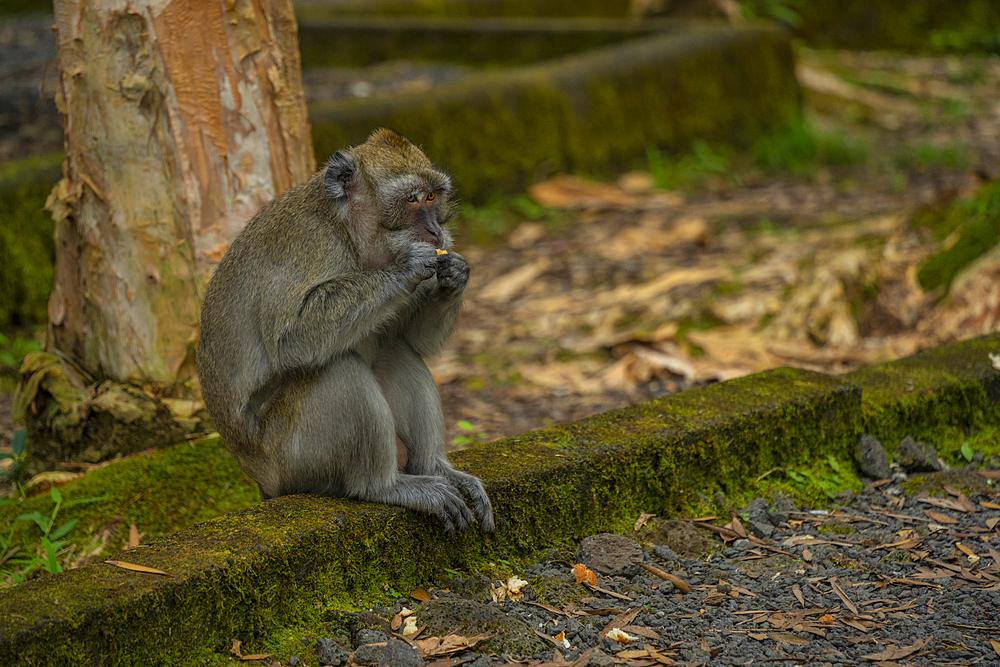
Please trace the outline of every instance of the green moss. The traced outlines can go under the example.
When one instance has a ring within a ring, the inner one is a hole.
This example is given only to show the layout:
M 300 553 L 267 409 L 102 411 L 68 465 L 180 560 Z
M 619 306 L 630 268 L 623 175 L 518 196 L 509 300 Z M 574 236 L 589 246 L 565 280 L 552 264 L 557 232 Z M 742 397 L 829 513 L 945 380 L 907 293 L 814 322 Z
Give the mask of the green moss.
M 922 287 L 927 290 L 948 286 L 960 270 L 995 246 L 1000 240 L 1000 180 L 983 186 L 972 200 L 958 202 L 936 216 L 928 212 L 914 222 L 931 226 L 938 234 L 962 230 L 957 241 L 948 248 L 927 259 L 919 270 L 917 275 Z
M 22 664 L 65 664 L 100 645 L 106 664 L 170 664 L 195 649 L 225 652 L 231 638 L 267 637 L 281 628 L 315 625 L 325 609 L 348 608 L 392 589 L 405 590 L 454 568 L 481 571 L 488 563 L 532 554 L 540 546 L 579 538 L 595 532 L 625 529 L 638 511 L 675 511 L 699 488 L 739 489 L 741 484 L 780 462 L 807 461 L 814 442 L 826 442 L 835 453 L 849 451 L 859 417 L 857 391 L 824 375 L 784 369 L 655 401 L 633 409 L 608 413 L 562 428 L 545 430 L 467 450 L 454 457 L 456 465 L 480 475 L 489 486 L 498 520 L 498 533 L 486 540 L 475 534 L 446 536 L 432 517 L 384 506 L 302 496 L 283 497 L 203 523 L 118 557 L 181 576 L 178 580 L 124 571 L 101 563 L 37 581 L 0 593 L 9 614 L 0 619 L 0 642 L 21 652 Z M 101 620 L 82 625 L 74 609 L 90 609 L 88 618 Z M 28 635 L 21 632 L 43 617 L 49 620 Z M 117 628 L 110 636 L 97 629 Z
M 860 535 L 860 532 L 850 524 L 841 521 L 831 520 L 820 524 L 816 529 L 817 533 L 841 535 L 842 536 L 855 536 Z
M 878 563 L 885 564 L 904 564 L 912 562 L 913 558 L 910 552 L 903 549 L 894 549 L 880 558 Z
M 446 536 L 434 518 L 393 507 L 306 496 L 285 496 L 205 522 L 121 555 L 118 559 L 164 570 L 177 579 L 133 572 L 99 563 L 0 592 L 0 656 L 19 655 L 19 664 L 172 664 L 194 658 L 211 664 L 224 659 L 233 636 L 255 647 L 289 648 L 295 636 L 310 636 L 338 610 L 362 607 L 457 570 L 503 575 L 507 561 L 530 557 L 542 546 L 569 543 L 595 532 L 627 532 L 638 510 L 679 517 L 711 496 L 729 505 L 735 500 L 797 475 L 824 494 L 824 484 L 853 483 L 846 463 L 863 428 L 886 441 L 893 430 L 944 435 L 997 427 L 1000 378 L 986 356 L 1000 341 L 1000 333 L 837 378 L 786 368 L 678 394 L 566 425 L 470 448 L 452 457 L 456 466 L 480 476 L 488 486 L 497 517 L 497 534 L 484 538 L 474 533 Z M 816 457 L 816 446 L 822 446 L 826 459 Z
M 844 132 L 828 132 L 822 131 L 803 119 L 783 131 L 762 136 L 755 142 L 752 151 L 755 163 L 765 173 L 785 172 L 800 176 L 812 176 L 820 165 L 839 166 L 861 163 L 865 158 L 867 153 L 865 144 Z
M 1000 373 L 992 367 L 988 354 L 996 352 L 1000 346 L 1000 334 L 993 334 L 973 340 L 916 354 L 908 358 L 855 371 L 841 376 L 843 380 L 857 385 L 863 390 L 864 428 L 881 442 L 890 454 L 901 439 L 907 435 L 933 444 L 940 449 L 954 443 L 961 443 L 971 434 L 1000 426 Z
M 962 466 L 969 462 L 962 455 L 960 450 L 963 444 L 967 444 L 973 453 L 981 453 L 987 458 L 1000 455 L 1000 428 L 990 424 L 982 426 L 963 442 L 954 442 L 952 447 L 939 450 L 939 455 L 951 466 Z
M 907 144 L 894 156 L 895 168 L 910 171 L 925 171 L 936 168 L 964 169 L 975 163 L 975 157 L 972 150 L 967 144 L 956 140 L 943 146 L 927 143 Z
M 829 455 L 825 457 L 818 457 L 795 466 L 774 468 L 759 476 L 741 492 L 727 496 L 726 501 L 736 507 L 743 507 L 756 497 L 762 497 L 772 501 L 781 496 L 789 498 L 799 505 L 814 507 L 823 507 L 838 493 L 850 490 L 858 490 L 863 486 L 855 472 L 853 459 L 843 452 L 839 456 Z M 729 515 L 729 511 L 719 511 L 726 508 L 714 508 L 713 514 Z
M 46 14 L 51 15 L 53 11 L 52 2 L 49 0 L 5 0 L 0 6 L 0 16 L 5 15 L 28 14 Z
M 797 15 L 795 26 L 796 34 L 811 45 L 862 50 L 903 50 L 941 52 L 960 51 L 977 51 L 1000 52 L 1000 15 L 993 0 L 956 0 L 949 2 L 934 0 L 908 0 L 902 3 L 893 0 L 751 0 L 750 5 L 763 15 L 769 15 L 768 6 L 785 5 Z
M 301 9 L 300 14 L 333 16 L 354 15 L 466 17 L 531 17 L 556 16 L 625 17 L 629 9 L 629 0 L 376 0 L 356 0 L 352 2 L 339 2 L 334 5 L 325 6 L 314 2 L 308 9 Z
M 645 164 L 650 144 L 660 150 L 686 150 L 695 140 L 747 147 L 762 133 L 779 130 L 799 116 L 799 91 L 794 78 L 792 53 L 784 35 L 762 27 L 744 28 L 694 28 L 681 34 L 655 36 L 536 66 L 482 74 L 474 80 L 438 86 L 432 94 L 399 95 L 389 99 L 350 100 L 310 105 L 315 150 L 322 160 L 336 150 L 361 141 L 378 125 L 392 127 L 422 147 L 429 157 L 452 173 L 461 197 L 476 202 L 488 201 L 494 193 L 521 192 L 531 183 L 561 170 L 605 178 Z
M 909 495 L 928 495 L 940 497 L 948 497 L 951 490 L 957 490 L 969 496 L 978 494 L 990 495 L 996 491 L 984 477 L 973 472 L 962 469 L 954 469 L 930 474 L 915 475 L 901 484 L 903 491 Z
M 381 17 L 375 16 L 347 17 L 340 15 L 327 19 L 301 18 L 299 22 L 299 38 L 303 68 L 368 66 L 382 62 L 401 59 L 409 61 L 442 62 L 480 67 L 520 66 L 612 44 L 662 29 L 662 24 L 615 20 L 602 21 L 559 18 L 526 20 L 498 18 L 470 19 L 456 16 L 438 17 Z
M 102 554 L 118 551 L 127 537 L 129 524 L 134 523 L 144 536 L 144 542 L 173 533 L 195 523 L 250 506 L 259 500 L 256 485 L 243 473 L 218 437 L 194 442 L 189 442 L 121 460 L 93 471 L 79 479 L 60 486 L 61 492 L 71 505 L 59 514 L 60 523 L 75 519 L 80 523 L 68 537 L 82 547 L 91 543 L 88 535 L 111 529 Z M 34 544 L 38 530 L 33 523 L 16 521 L 17 515 L 37 511 L 47 516 L 53 504 L 46 492 L 13 505 L 0 506 L 0 531 L 5 535 L 14 526 L 13 545 Z M 75 505 L 71 503 L 90 498 L 101 498 L 98 502 Z
M 44 210 L 45 201 L 60 175 L 61 155 L 30 158 L 6 163 L 0 167 L 0 286 L 0 329 L 25 328 L 47 323 L 47 302 L 53 286 L 54 274 L 54 223 L 49 213 Z
M 567 577 L 540 576 L 534 578 L 529 582 L 535 592 L 536 601 L 545 604 L 549 604 L 561 608 L 570 603 L 580 605 L 583 597 L 587 591 L 571 582 Z

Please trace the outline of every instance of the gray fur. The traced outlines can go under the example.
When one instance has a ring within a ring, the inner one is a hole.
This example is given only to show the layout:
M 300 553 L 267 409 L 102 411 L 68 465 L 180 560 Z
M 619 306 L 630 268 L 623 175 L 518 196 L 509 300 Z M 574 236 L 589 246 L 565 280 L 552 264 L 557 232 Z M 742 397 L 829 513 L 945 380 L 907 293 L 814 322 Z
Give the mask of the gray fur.
M 454 328 L 469 274 L 467 261 L 455 252 L 438 256 L 434 245 L 447 250 L 450 179 L 432 168 L 422 153 L 399 136 L 381 130 L 360 146 L 337 153 L 322 172 L 263 206 L 236 238 L 213 275 L 203 301 L 198 363 L 203 395 L 218 428 L 240 465 L 259 485 L 263 499 L 294 493 L 314 493 L 391 504 L 435 514 L 449 531 L 470 527 L 478 516 L 482 531 L 493 531 L 492 507 L 480 480 L 453 469 L 446 455 L 444 424 L 439 394 L 424 359 L 440 350 Z M 397 437 L 407 449 L 405 470 L 398 470 Z M 415 185 L 399 198 L 399 180 Z M 408 160 L 415 165 L 412 175 L 400 172 Z M 417 201 L 405 201 L 415 191 L 421 196 Z M 387 196 L 382 184 L 395 184 Z

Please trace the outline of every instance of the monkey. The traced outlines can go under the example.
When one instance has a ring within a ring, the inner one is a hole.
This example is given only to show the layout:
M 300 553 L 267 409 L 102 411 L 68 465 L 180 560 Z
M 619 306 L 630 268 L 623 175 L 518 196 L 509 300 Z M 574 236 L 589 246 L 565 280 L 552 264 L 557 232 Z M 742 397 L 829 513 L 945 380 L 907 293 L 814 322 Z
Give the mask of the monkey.
M 440 396 L 425 359 L 439 351 L 455 327 L 470 273 L 468 262 L 454 250 L 448 224 L 453 212 L 451 177 L 436 168 L 420 149 L 398 134 L 385 128 L 375 131 L 364 143 L 336 152 L 315 175 L 265 204 L 235 237 L 209 281 L 202 301 L 197 363 L 204 401 L 233 457 L 259 486 L 262 501 L 288 494 L 307 493 L 401 506 L 437 516 L 448 532 L 469 529 L 477 520 L 483 533 L 494 531 L 493 507 L 480 479 L 452 468 L 446 453 L 444 421 Z

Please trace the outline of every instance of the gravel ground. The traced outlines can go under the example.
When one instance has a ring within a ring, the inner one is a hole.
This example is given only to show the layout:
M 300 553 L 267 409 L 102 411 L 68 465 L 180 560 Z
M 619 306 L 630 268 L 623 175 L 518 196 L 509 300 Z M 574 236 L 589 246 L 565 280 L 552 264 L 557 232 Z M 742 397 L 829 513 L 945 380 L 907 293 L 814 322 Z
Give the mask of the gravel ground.
M 556 551 L 522 571 L 521 600 L 510 600 L 508 582 L 454 578 L 427 592 L 429 601 L 401 600 L 392 608 L 345 616 L 353 630 L 338 638 L 305 638 L 303 656 L 278 656 L 278 664 L 464 665 L 479 667 L 509 664 L 543 666 L 808 664 L 813 665 L 1000 665 L 1000 498 L 994 484 L 1000 473 L 994 471 L 950 470 L 907 479 L 904 474 L 871 483 L 859 494 L 844 493 L 833 508 L 818 510 L 796 507 L 785 497 L 769 504 L 758 497 L 725 527 L 708 528 L 709 522 L 651 521 L 634 536 L 649 545 L 645 549 L 628 537 L 607 534 L 586 538 L 577 550 Z M 405 630 L 402 602 L 410 605 L 421 633 L 408 636 L 360 628 L 395 616 L 393 626 Z M 596 587 L 576 582 L 572 567 L 580 562 L 596 575 Z M 636 563 L 654 567 L 676 578 L 673 584 Z M 616 627 L 628 635 L 619 641 L 604 636 Z

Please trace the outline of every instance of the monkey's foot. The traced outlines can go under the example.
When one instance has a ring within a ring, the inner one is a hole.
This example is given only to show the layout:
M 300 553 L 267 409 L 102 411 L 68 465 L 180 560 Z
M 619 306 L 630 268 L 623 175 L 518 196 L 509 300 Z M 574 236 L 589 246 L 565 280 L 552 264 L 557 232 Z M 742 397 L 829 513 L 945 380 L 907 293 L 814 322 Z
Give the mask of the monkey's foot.
M 472 502 L 475 512 L 480 524 L 480 528 L 483 533 L 492 533 L 495 529 L 492 506 L 481 480 L 472 475 L 449 468 L 441 471 L 442 476 Z
M 435 515 L 443 524 L 447 532 L 452 533 L 456 530 L 465 530 L 473 524 L 475 519 L 458 490 L 441 477 L 432 476 L 399 474 L 396 484 L 379 493 L 374 494 L 364 499 L 372 501 L 401 506 Z

